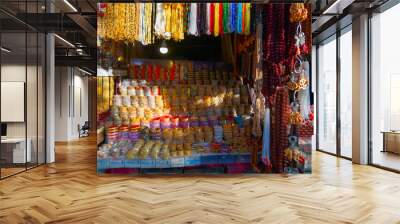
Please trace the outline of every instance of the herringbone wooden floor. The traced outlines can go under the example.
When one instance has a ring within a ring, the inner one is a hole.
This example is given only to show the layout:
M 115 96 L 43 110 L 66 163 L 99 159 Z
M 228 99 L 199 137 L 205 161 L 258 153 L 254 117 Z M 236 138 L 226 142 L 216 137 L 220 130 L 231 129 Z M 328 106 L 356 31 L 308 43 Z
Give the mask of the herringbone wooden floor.
M 41 167 L 13 177 L 0 181 L 0 223 L 165 223 L 336 223 L 400 223 L 400 175 L 384 171 L 373 167 L 353 165 L 348 161 L 320 153 L 314 153 L 313 175 L 299 175 L 286 177 L 279 175 L 230 176 L 217 177 L 213 176 L 191 177 L 157 177 L 97 176 L 95 167 L 96 149 L 94 137 L 77 142 L 57 145 L 57 163 Z

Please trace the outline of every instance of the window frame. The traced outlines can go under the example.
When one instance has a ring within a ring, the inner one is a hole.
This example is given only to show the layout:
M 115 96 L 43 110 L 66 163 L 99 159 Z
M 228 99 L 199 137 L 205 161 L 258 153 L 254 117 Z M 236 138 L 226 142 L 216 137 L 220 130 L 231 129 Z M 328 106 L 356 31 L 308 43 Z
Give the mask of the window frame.
M 352 32 L 352 23 L 348 23 L 345 27 L 336 30 L 336 32 L 326 38 L 319 41 L 316 45 L 316 90 L 317 88 L 316 95 L 316 108 L 315 106 L 317 121 L 320 114 L 319 105 L 319 97 L 321 93 L 319 88 L 320 80 L 319 67 L 320 59 L 319 48 L 322 43 L 326 43 L 332 41 L 336 41 L 336 102 L 336 153 L 329 152 L 325 150 L 320 148 L 319 137 L 319 129 L 320 129 L 318 121 L 315 122 L 316 128 L 316 151 L 322 152 L 331 155 L 348 160 L 352 160 L 352 158 L 342 155 L 341 148 L 341 116 L 340 118 L 341 112 L 341 91 L 340 87 L 341 77 L 341 66 L 340 59 L 341 61 L 340 48 L 341 36 L 348 32 Z

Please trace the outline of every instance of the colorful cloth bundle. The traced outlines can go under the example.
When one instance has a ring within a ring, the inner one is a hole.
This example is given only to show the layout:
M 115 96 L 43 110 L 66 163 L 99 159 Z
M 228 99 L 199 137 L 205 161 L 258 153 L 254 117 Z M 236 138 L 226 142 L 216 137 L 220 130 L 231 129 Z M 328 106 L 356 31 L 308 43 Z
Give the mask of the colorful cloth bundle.
M 171 39 L 178 41 L 184 39 L 184 34 L 197 36 L 202 34 L 209 35 L 218 36 L 229 33 L 235 33 L 249 35 L 252 30 L 254 19 L 253 13 L 255 7 L 250 3 L 131 3 L 127 4 L 115 3 L 106 3 L 103 14 L 99 18 L 98 24 L 99 30 L 99 36 L 106 39 L 131 42 L 138 41 L 145 45 L 154 43 L 154 37 L 165 39 Z M 154 29 L 154 36 L 152 31 Z

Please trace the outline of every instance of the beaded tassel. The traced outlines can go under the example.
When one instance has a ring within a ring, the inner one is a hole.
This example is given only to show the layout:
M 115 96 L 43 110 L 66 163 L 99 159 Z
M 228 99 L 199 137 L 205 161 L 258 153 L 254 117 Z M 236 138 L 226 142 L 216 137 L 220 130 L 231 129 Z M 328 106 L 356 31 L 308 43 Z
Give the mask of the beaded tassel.
M 274 170 L 279 173 L 283 172 L 284 166 L 284 150 L 288 144 L 288 129 L 290 109 L 289 104 L 289 98 L 288 91 L 283 88 L 278 88 L 276 95 L 275 108 L 272 126 L 271 128 L 272 133 L 271 144 L 271 160 Z

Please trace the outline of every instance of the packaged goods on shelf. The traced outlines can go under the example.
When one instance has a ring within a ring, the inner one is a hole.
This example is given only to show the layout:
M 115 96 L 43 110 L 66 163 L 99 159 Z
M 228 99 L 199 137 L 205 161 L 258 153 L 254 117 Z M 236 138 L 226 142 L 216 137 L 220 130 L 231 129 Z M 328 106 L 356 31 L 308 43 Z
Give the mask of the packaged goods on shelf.
M 250 172 L 303 173 L 311 171 L 311 138 L 313 134 L 312 86 L 310 69 L 311 31 L 311 6 L 303 3 L 285 4 L 237 3 L 193 3 L 103 3 L 98 15 L 98 69 L 110 77 L 98 77 L 98 126 L 104 128 L 105 141 L 98 149 L 98 169 L 101 174 L 115 169 L 128 168 L 138 173 L 145 173 L 151 170 L 173 168 L 183 173 L 192 169 L 207 171 L 214 166 L 228 174 L 230 168 L 239 169 L 243 165 Z
M 102 148 L 101 158 L 123 158 L 128 160 L 137 159 L 143 160 L 147 159 L 166 160 L 176 157 L 189 157 L 196 154 L 211 153 L 240 152 L 247 152 L 241 144 L 252 137 L 244 134 L 244 128 L 251 130 L 249 95 L 247 89 L 243 87 L 241 82 L 233 77 L 228 78 L 230 72 L 203 69 L 200 73 L 193 77 L 188 73 L 181 76 L 186 79 L 178 82 L 170 80 L 155 80 L 149 81 L 141 79 L 124 79 L 119 82 L 116 87 L 118 91 L 113 95 L 110 113 L 112 124 L 106 129 L 107 135 L 107 147 Z M 128 148 L 121 148 L 121 141 L 128 142 L 132 145 Z M 248 122 L 240 124 L 235 122 L 245 120 L 241 117 L 247 117 Z M 238 131 L 241 124 L 243 131 Z

